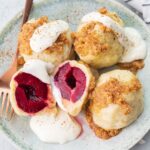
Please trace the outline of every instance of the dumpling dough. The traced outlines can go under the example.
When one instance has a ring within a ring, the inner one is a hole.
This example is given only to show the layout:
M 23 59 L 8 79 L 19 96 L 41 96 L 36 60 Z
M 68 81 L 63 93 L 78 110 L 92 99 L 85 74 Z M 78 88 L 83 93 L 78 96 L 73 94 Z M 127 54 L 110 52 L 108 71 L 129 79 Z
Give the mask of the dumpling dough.
M 111 24 L 115 24 L 118 28 L 120 27 L 121 28 L 123 24 L 123 22 L 119 17 L 117 14 L 110 12 L 105 9 L 105 11 L 95 12 L 90 13 L 83 17 L 78 29 L 75 35 L 75 40 L 74 44 L 75 50 L 78 55 L 82 61 L 86 62 L 88 64 L 92 67 L 97 68 L 101 68 L 110 66 L 116 64 L 120 59 L 124 50 L 124 48 L 120 42 L 119 41 L 114 31 L 110 28 L 109 28 L 104 24 L 99 21 L 96 20 L 101 19 L 106 23 L 110 24 L 110 26 L 112 26 Z
M 83 107 L 84 107 L 88 100 L 88 97 L 93 90 L 93 89 L 95 86 L 95 79 L 89 67 L 83 63 L 82 62 L 78 62 L 74 60 L 69 60 L 71 61 L 66 61 L 60 65 L 59 66 L 56 70 L 51 83 L 52 85 L 52 91 L 57 103 L 61 109 L 67 112 L 71 115 L 73 116 L 77 116 L 81 111 Z
M 106 130 L 116 129 L 120 129 L 125 127 L 127 126 L 137 119 L 138 116 L 142 113 L 143 109 L 143 94 L 141 84 L 140 82 L 134 74 L 129 71 L 123 70 L 115 70 L 107 73 L 102 74 L 99 78 L 97 85 L 93 93 L 93 97 L 92 101 L 90 105 L 90 111 L 91 111 L 94 123 L 100 127 Z
M 66 113 L 60 110 L 59 110 L 57 114 L 53 113 L 47 113 L 43 115 L 38 115 L 31 118 L 30 122 L 30 126 L 34 133 L 38 136 L 41 141 L 51 143 L 58 143 L 62 144 L 68 142 L 77 138 L 81 132 L 81 126 L 71 117 Z
M 18 44 L 19 55 L 24 58 L 25 62 L 31 59 L 39 59 L 48 63 L 52 64 L 56 66 L 65 60 L 69 59 L 73 54 L 73 52 L 71 49 L 72 45 L 72 41 L 71 32 L 68 23 L 65 22 L 61 20 L 48 21 L 48 18 L 45 16 L 42 17 L 36 20 L 33 20 L 29 21 L 23 25 L 21 32 L 19 33 Z M 63 29 L 67 28 L 66 29 L 66 30 Z M 64 31 L 64 32 L 61 31 L 65 30 Z

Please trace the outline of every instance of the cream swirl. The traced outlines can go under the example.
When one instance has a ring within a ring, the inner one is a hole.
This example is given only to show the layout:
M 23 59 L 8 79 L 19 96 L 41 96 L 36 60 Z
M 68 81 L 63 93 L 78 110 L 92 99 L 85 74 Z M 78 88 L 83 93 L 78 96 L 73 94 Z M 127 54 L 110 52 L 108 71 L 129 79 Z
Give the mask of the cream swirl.
M 31 128 L 34 132 L 39 138 L 41 140 L 45 142 L 52 143 L 58 143 L 62 144 L 70 141 L 76 139 L 79 135 L 81 131 L 81 126 L 72 118 L 66 113 L 60 110 L 59 111 L 56 115 L 51 113 L 49 113 L 42 115 L 32 117 L 30 121 L 30 126 Z
M 60 34 L 61 34 L 69 29 L 69 25 L 65 21 L 59 20 L 55 20 L 57 21 L 52 21 L 48 23 L 43 24 L 43 25 L 38 27 L 34 32 L 31 38 L 30 39 L 30 43 L 31 49 L 35 52 L 39 53 L 51 46 L 52 46 L 55 41 L 56 41 Z

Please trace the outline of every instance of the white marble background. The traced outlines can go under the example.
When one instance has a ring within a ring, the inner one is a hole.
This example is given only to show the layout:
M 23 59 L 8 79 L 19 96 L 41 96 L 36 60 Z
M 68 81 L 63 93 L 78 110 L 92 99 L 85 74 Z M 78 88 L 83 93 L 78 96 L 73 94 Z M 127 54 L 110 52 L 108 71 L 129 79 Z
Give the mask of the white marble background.
M 9 20 L 17 14 L 17 12 L 18 12 L 23 9 L 25 0 L 0 0 L 0 30 L 4 29 L 3 28 Z M 139 143 L 132 148 L 132 150 L 150 150 L 150 132 L 143 138 L 144 139 L 139 142 L 141 143 Z M 5 136 L 6 135 L 3 135 L 0 131 L 0 150 L 18 150 L 14 147 L 15 146 L 10 143 L 9 142 Z M 34 2 L 41 1 L 39 0 L 34 0 Z M 122 3 L 123 3 L 122 1 L 124 0 L 117 0 Z M 150 28 L 150 25 L 149 26 Z

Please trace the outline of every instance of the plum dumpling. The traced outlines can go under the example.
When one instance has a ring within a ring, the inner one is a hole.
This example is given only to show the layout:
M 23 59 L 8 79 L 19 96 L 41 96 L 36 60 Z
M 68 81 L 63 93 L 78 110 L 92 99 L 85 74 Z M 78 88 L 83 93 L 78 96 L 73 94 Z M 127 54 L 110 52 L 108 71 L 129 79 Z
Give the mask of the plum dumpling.
M 87 119 L 90 125 L 96 134 L 98 136 L 104 139 L 107 139 L 118 134 L 122 128 L 123 128 L 129 125 L 136 120 L 141 113 L 142 113 L 144 105 L 143 104 L 143 97 L 142 86 L 140 82 L 136 76 L 131 72 L 126 70 L 115 70 L 103 74 L 100 76 L 95 89 L 93 92 L 89 107 L 88 108 Z
M 93 12 L 89 13 L 86 15 L 81 19 L 81 23 L 78 28 L 77 32 L 75 34 L 75 38 L 74 47 L 76 52 L 82 61 L 86 62 L 86 63 L 95 68 L 101 68 L 110 66 L 115 64 L 118 62 L 122 55 L 124 48 L 118 39 L 118 37 L 115 31 L 114 32 L 114 28 L 120 32 L 120 28 L 122 27 L 123 23 L 123 22 L 116 13 L 110 12 L 105 9 L 101 9 L 101 11 Z
M 23 68 L 20 69 L 13 77 L 10 83 L 10 101 L 14 110 L 18 115 L 23 116 L 33 116 L 33 115 L 49 111 L 51 108 L 55 107 L 55 103 L 56 104 L 51 91 L 51 88 L 49 76 L 47 72 L 46 65 L 45 67 L 46 63 L 40 60 L 31 60 L 33 61 L 28 61 L 28 62 L 24 64 Z
M 89 67 L 83 63 L 73 60 L 71 61 L 66 61 L 62 64 L 58 66 L 52 80 L 52 88 L 53 94 L 58 104 L 63 110 L 67 112 L 71 115 L 74 116 L 78 115 L 81 110 L 82 109 L 84 104 L 87 102 L 89 94 L 94 87 L 95 83 L 95 79 Z
M 75 35 L 74 48 L 80 59 L 88 64 L 92 67 L 97 68 L 97 69 L 111 66 L 117 63 L 131 63 L 137 60 L 141 60 L 145 59 L 147 52 L 147 48 L 145 40 L 144 40 L 139 31 L 132 27 L 128 27 L 123 25 L 123 22 L 119 15 L 114 12 L 111 12 L 106 9 L 107 8 L 103 8 L 99 10 L 101 11 L 97 11 L 89 13 L 84 16 L 83 17 Z
M 48 21 L 48 18 L 45 16 L 42 17 L 36 20 L 33 19 L 24 24 L 20 33 L 19 32 L 18 44 L 18 48 L 20 56 L 24 57 L 25 62 L 30 59 L 39 59 L 46 62 L 54 64 L 55 66 L 71 57 L 72 53 L 71 46 L 72 48 L 72 39 L 71 34 L 68 23 L 62 20 L 58 20 Z

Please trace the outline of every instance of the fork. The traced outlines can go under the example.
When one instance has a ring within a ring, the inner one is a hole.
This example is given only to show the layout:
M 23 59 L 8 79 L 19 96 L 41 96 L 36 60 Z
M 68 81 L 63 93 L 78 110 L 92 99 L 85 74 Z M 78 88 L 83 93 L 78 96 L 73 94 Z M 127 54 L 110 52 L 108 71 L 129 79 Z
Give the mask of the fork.
M 0 115 L 1 118 L 5 117 L 7 120 L 11 120 L 12 117 L 14 113 L 14 111 L 10 103 L 9 97 L 10 93 L 9 94 L 10 89 L 9 85 L 12 77 L 17 70 L 18 50 L 19 49 L 16 49 L 16 53 L 13 61 L 10 67 L 0 78 L 0 98 L 1 102 Z M 24 9 L 23 16 L 22 25 L 27 21 L 32 7 L 33 1 L 34 0 L 26 0 L 25 6 Z

